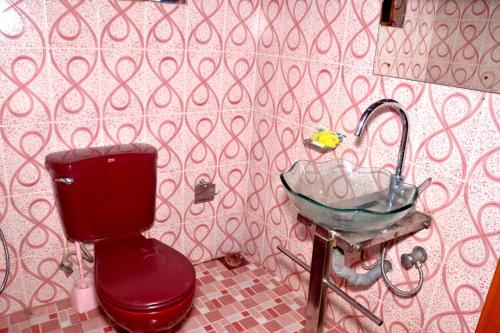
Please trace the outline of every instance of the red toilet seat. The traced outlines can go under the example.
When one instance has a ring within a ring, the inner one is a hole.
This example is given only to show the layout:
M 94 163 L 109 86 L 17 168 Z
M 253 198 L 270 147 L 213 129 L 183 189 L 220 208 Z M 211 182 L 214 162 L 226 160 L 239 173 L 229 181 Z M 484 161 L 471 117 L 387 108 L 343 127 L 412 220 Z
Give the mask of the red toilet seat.
M 165 329 L 171 327 L 184 318 L 191 305 L 196 285 L 194 268 L 190 261 L 179 252 L 155 239 L 146 239 L 140 234 L 135 234 L 122 237 L 102 240 L 95 243 L 96 262 L 95 267 L 95 282 L 98 298 L 104 310 L 118 325 L 133 331 L 137 331 Z

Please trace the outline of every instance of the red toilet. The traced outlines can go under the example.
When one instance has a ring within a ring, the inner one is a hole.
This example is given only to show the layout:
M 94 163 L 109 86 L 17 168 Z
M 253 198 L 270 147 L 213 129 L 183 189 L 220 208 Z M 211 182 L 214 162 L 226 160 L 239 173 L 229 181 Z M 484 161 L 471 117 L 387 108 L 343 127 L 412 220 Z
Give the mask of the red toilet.
M 45 162 L 52 178 L 56 201 L 67 238 L 76 241 L 95 241 L 95 286 L 99 302 L 106 314 L 121 327 L 130 331 L 139 332 L 166 330 L 177 324 L 185 317 L 191 306 L 195 289 L 195 271 L 190 261 L 176 250 L 154 239 L 147 239 L 140 233 L 153 225 L 155 211 L 157 150 L 148 144 L 129 144 L 95 148 L 71 150 L 49 154 Z

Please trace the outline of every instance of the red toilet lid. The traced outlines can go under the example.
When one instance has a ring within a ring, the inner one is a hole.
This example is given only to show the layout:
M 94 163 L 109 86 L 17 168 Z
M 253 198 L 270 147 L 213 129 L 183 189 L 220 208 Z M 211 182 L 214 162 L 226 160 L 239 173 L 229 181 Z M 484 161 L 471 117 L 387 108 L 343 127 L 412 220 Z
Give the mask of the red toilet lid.
M 150 310 L 175 304 L 191 293 L 195 286 L 195 272 L 192 263 L 179 252 L 155 239 L 146 239 L 141 234 L 109 240 L 102 240 L 95 243 L 96 262 L 95 267 L 95 274 L 96 288 L 99 298 L 103 297 L 109 302 L 119 307 L 140 310 Z

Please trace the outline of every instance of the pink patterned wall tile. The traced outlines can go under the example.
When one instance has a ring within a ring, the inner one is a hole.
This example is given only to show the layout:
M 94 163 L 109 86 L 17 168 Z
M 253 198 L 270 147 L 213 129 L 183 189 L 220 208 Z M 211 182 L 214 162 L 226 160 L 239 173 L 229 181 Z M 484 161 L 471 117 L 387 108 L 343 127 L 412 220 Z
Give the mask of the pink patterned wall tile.
M 83 120 L 77 124 L 71 121 L 65 122 L 54 123 L 54 134 L 57 141 L 52 149 L 59 151 L 62 150 L 80 148 L 84 148 L 97 145 L 102 141 L 102 133 L 99 119 L 90 119 L 88 120 Z
M 479 252 L 468 247 L 468 243 L 478 242 L 481 243 L 480 238 L 472 236 L 452 246 L 448 261 L 441 271 L 440 276 L 439 283 L 436 288 L 432 306 L 430 308 L 427 320 L 423 329 L 436 332 L 439 328 L 451 331 L 474 331 L 478 320 L 494 270 L 496 264 L 496 260 L 484 252 Z M 474 258 L 468 257 L 472 254 L 477 254 L 480 258 Z M 474 281 L 473 285 L 470 281 Z
M 498 102 L 500 100 L 499 95 L 489 94 L 483 98 L 485 98 L 481 106 L 481 109 L 476 113 L 474 118 L 470 120 L 474 122 L 478 128 L 476 134 L 474 141 L 474 146 L 471 150 L 469 156 L 469 171 L 474 163 L 475 166 L 479 163 L 479 159 L 489 152 L 490 157 L 495 155 L 494 151 L 498 149 L 497 143 L 500 141 L 500 108 Z M 490 162 L 495 160 L 490 158 Z M 494 163 L 489 164 L 494 166 Z
M 248 172 L 248 164 L 242 164 L 236 165 L 219 166 L 218 171 L 218 175 L 215 181 L 220 192 L 217 196 L 216 216 L 229 215 L 233 212 L 244 211 L 245 207 L 246 192 L 248 185 L 248 180 L 247 176 Z
M 226 254 L 239 252 L 243 249 L 243 245 L 245 237 L 245 230 L 244 219 L 245 217 L 244 210 L 235 208 L 227 215 L 218 215 L 215 219 L 215 228 L 216 240 L 215 242 L 216 246 L 214 254 L 215 257 L 221 257 L 226 255 Z
M 335 65 L 312 61 L 307 64 L 306 76 L 304 76 L 302 88 L 305 97 L 299 96 L 301 101 L 304 106 L 302 110 L 301 125 L 311 127 L 324 126 L 330 129 L 333 128 L 333 119 L 335 112 L 334 108 L 336 100 L 340 76 L 340 68 Z
M 144 47 L 144 39 L 145 7 L 143 3 L 113 0 L 99 2 L 99 47 L 105 49 L 140 49 Z
M 224 53 L 224 73 L 225 79 L 223 83 L 223 88 L 224 94 L 221 98 L 221 106 L 223 110 L 240 109 L 238 110 L 250 109 L 254 106 L 252 104 L 254 97 L 255 75 L 255 69 L 254 71 L 256 56 L 252 53 L 239 53 L 235 54 L 231 53 Z
M 466 95 L 452 88 L 444 87 L 432 86 L 429 90 L 429 95 L 432 110 L 439 122 L 441 129 L 429 135 L 416 153 L 417 163 L 420 158 L 428 159 L 434 163 L 433 168 L 438 168 L 442 171 L 461 179 L 465 178 L 470 159 L 475 146 L 474 140 L 469 140 L 471 133 L 476 133 L 476 123 L 480 116 L 481 110 L 487 107 L 483 99 L 483 93 L 478 92 L 470 93 Z M 424 147 L 424 150 L 419 150 Z
M 304 21 L 304 27 L 308 44 L 308 58 L 337 63 L 341 62 L 344 39 L 348 25 L 346 24 L 349 20 L 348 11 L 348 1 L 338 1 L 334 2 L 328 1 L 312 1 L 309 11 Z
M 312 253 L 312 248 L 314 232 L 314 228 L 307 225 L 302 222 L 297 221 L 295 216 L 288 222 L 289 226 L 289 231 L 288 238 L 296 248 L 298 252 L 301 252 L 307 254 L 305 262 L 310 262 L 310 256 L 308 255 Z M 295 213 L 295 208 L 291 211 Z
M 381 3 L 378 1 L 371 1 L 357 0 L 348 2 L 348 23 L 346 23 L 346 31 L 344 39 L 344 46 L 342 52 L 342 63 L 349 66 L 359 66 L 359 64 L 363 64 L 371 66 L 375 55 L 376 49 L 377 34 L 379 27 L 379 16 Z
M 66 278 L 63 272 L 59 268 L 59 264 L 62 257 L 62 251 L 58 251 L 46 256 L 39 258 L 27 258 L 21 259 L 21 268 L 19 278 L 23 279 L 26 287 L 27 303 L 28 307 L 33 307 L 42 304 L 50 303 L 62 299 L 69 297 L 69 291 L 74 280 Z
M 159 173 L 167 173 L 178 172 L 184 169 L 184 162 L 186 158 L 187 150 L 185 149 L 184 132 L 186 130 L 184 122 L 184 116 L 181 114 L 176 114 L 168 113 L 168 117 L 163 116 L 163 117 L 158 116 L 150 117 L 148 116 L 145 120 L 145 126 L 150 139 L 149 143 L 156 147 L 158 151 L 158 156 L 157 165 Z
M 20 261 L 17 256 L 12 255 L 11 251 L 11 267 L 8 278 L 6 288 L 0 297 L 0 314 L 3 316 L 7 314 L 26 309 L 27 307 L 27 302 L 24 283 L 24 279 L 20 278 L 22 269 L 20 267 Z M 3 257 L 1 262 L 2 268 L 5 264 L 4 259 Z M 3 268 L 1 273 L 3 275 L 5 271 Z
M 264 229 L 264 219 L 257 216 L 255 216 L 247 211 L 245 215 L 244 224 L 244 235 L 245 237 L 243 243 L 246 258 L 255 263 L 262 264 L 263 257 L 262 253 L 263 249 Z
M 224 23 L 226 4 L 224 0 L 210 0 L 208 1 L 194 0 L 188 10 L 188 27 L 189 35 L 187 39 L 187 46 L 189 50 L 219 51 L 223 51 L 223 41 L 225 40 L 224 27 Z
M 144 115 L 144 101 L 142 96 L 148 87 L 144 85 L 148 76 L 148 70 L 144 63 L 144 52 L 139 50 L 110 50 L 102 50 L 101 59 L 103 66 L 101 77 L 99 100 L 102 103 L 101 110 L 102 117 L 137 117 Z
M 491 9 L 489 5 L 490 1 L 486 0 L 481 0 L 477 1 L 472 2 L 468 1 L 463 1 L 462 8 L 462 17 L 461 15 L 462 20 L 474 20 L 478 21 L 481 20 L 486 20 L 489 18 Z
M 80 49 L 97 48 L 99 39 L 98 31 L 95 30 L 98 25 L 98 3 L 94 2 L 80 2 L 72 3 L 66 0 L 60 0 L 56 1 L 49 1 L 45 2 L 48 27 L 48 43 L 53 48 L 75 48 Z
M 252 217 L 263 222 L 265 218 L 265 214 L 267 206 L 267 194 L 268 196 L 267 186 L 269 179 L 267 172 L 258 169 L 255 165 L 251 164 L 249 167 L 249 183 L 247 196 L 246 203 L 246 211 L 254 216 Z
M 145 64 L 149 69 L 145 70 L 146 76 L 150 86 L 144 99 L 145 111 L 148 116 L 162 116 L 165 111 L 172 113 L 180 113 L 184 112 L 185 104 L 186 68 L 186 59 L 184 51 L 175 51 L 149 50 L 145 50 Z
M 278 23 L 277 33 L 280 38 L 281 44 L 280 55 L 288 57 L 301 58 L 307 58 L 309 49 L 308 34 L 306 33 L 305 18 L 307 16 L 312 5 L 312 1 L 302 1 L 292 0 L 290 1 L 284 1 L 278 17 Z
M 379 85 L 379 76 L 372 76 L 372 68 L 358 68 L 342 67 L 339 87 L 338 98 L 335 108 L 338 115 L 333 128 L 338 131 L 348 134 L 352 134 L 356 127 L 362 112 L 372 103 L 378 99 L 383 98 L 377 89 Z M 365 133 L 364 137 L 368 138 Z
M 297 210 L 288 197 L 286 190 L 279 177 L 274 176 L 270 176 L 268 195 L 268 208 L 265 222 L 267 227 L 271 227 L 283 237 L 287 238 L 290 233 L 292 225 L 296 220 Z
M 215 258 L 215 247 L 216 241 L 215 226 L 215 222 L 213 218 L 193 221 L 188 221 L 183 224 L 184 230 L 184 253 L 191 262 L 196 263 L 207 261 L 211 260 Z
M 298 148 L 301 143 L 300 138 L 299 126 L 296 124 L 283 119 L 276 119 L 274 126 L 274 132 L 272 138 L 271 144 L 269 147 L 269 154 L 272 158 L 270 166 L 270 173 L 275 175 L 287 171 L 290 167 L 298 158 Z
M 104 133 L 103 142 L 104 145 L 125 144 L 136 142 L 145 142 L 147 137 L 147 133 L 144 129 L 144 117 L 136 117 L 130 116 L 128 117 L 122 117 L 106 118 L 102 120 Z
M 273 156 L 271 153 L 272 146 L 270 144 L 271 138 L 274 138 L 274 132 L 273 130 L 275 119 L 259 112 L 254 112 L 252 119 L 253 123 L 252 134 L 252 145 L 250 151 L 250 160 L 252 164 L 262 170 L 269 170 Z
M 305 91 L 302 84 L 305 78 L 307 62 L 300 60 L 290 60 L 282 58 L 280 60 L 280 68 L 277 83 L 277 98 L 276 116 L 299 124 L 301 120 L 304 106 L 301 103 L 304 97 Z
M 185 193 L 183 178 L 183 174 L 179 172 L 174 173 L 159 173 L 157 177 L 157 192 L 156 203 L 155 226 L 180 224 L 183 222 L 184 204 L 184 191 Z
M 186 29 L 188 6 L 167 6 L 163 4 L 149 4 L 144 6 L 145 8 L 145 31 L 144 36 L 145 48 L 149 50 L 181 50 L 186 48 L 186 41 L 187 33 Z
M 9 195 L 15 195 L 29 193 L 46 191 L 50 186 L 49 178 L 44 166 L 44 157 L 50 150 L 53 127 L 49 123 L 42 124 L 33 124 L 20 126 L 16 127 L 10 126 L 0 128 L 4 142 L 4 151 L 3 149 L 5 180 Z
M 248 143 L 251 139 L 252 131 L 252 115 L 251 111 L 247 111 L 233 112 L 221 112 L 221 124 L 223 128 L 219 137 L 221 149 L 218 159 L 218 164 L 220 165 L 240 163 L 248 162 L 250 157 Z
M 310 273 L 305 270 L 300 266 L 282 254 L 280 259 L 283 263 L 285 277 L 284 278 L 284 283 L 293 290 L 299 292 L 304 298 L 304 302 L 307 298 L 309 283 L 309 279 Z M 290 241 L 287 249 L 299 259 L 303 262 L 310 264 L 310 260 L 312 255 L 311 251 L 306 250 L 301 246 L 296 244 Z
M 278 30 L 280 27 L 279 22 L 279 17 L 284 5 L 284 1 L 278 0 L 262 0 L 259 7 L 260 11 L 259 16 L 259 35 L 257 51 L 259 53 L 266 54 L 279 55 L 281 47 L 281 40 L 282 36 L 279 35 Z
M 1 124 L 5 125 L 35 122 L 47 122 L 51 120 L 51 114 L 50 110 L 53 105 L 53 94 L 49 88 L 49 66 L 44 66 L 47 60 L 47 52 L 43 49 L 24 49 L 20 50 L 12 49 L 7 49 L 2 52 L 2 58 L 0 61 L 0 76 L 6 84 L 2 99 L 1 113 Z
M 46 42 L 47 28 L 45 22 L 45 12 L 43 2 L 32 2 L 22 1 L 14 2 L 6 0 L 0 1 L 1 11 L 1 21 L 7 24 L 2 24 L 0 41 L 5 48 L 19 48 L 20 46 L 24 48 L 41 48 L 46 46 Z
M 64 50 L 54 49 L 50 51 L 51 69 L 50 81 L 54 92 L 55 103 L 52 118 L 55 121 L 72 121 L 76 123 L 91 119 L 99 119 L 101 115 L 100 108 L 96 97 L 99 93 L 100 75 L 100 69 L 98 66 L 98 54 L 97 50 Z
M 66 247 L 69 243 L 64 236 L 52 199 L 52 193 L 40 193 L 21 196 L 11 197 L 11 208 L 4 222 L 4 228 L 5 228 L 9 245 L 13 251 L 14 255 L 20 258 L 37 256 L 40 257 Z M 12 235 L 19 235 L 17 238 Z
M 186 112 L 197 112 L 201 111 L 206 112 L 210 111 L 212 112 L 220 110 L 224 92 L 217 88 L 222 87 L 225 79 L 223 59 L 222 53 L 218 52 L 199 52 L 189 51 L 187 55 L 188 71 L 187 69 L 186 102 Z
M 390 296 L 393 300 L 393 304 L 382 302 L 380 309 L 384 322 L 383 326 L 386 330 L 406 332 L 422 332 L 420 330 L 425 318 L 425 309 L 419 301 L 413 298 L 409 299 L 403 299 L 399 298 L 396 300 L 394 296 Z
M 498 185 L 498 174 L 500 174 L 498 167 L 498 160 L 500 156 L 498 146 L 482 155 L 473 166 L 467 179 L 468 183 L 464 186 L 464 193 L 465 207 L 470 218 L 474 221 L 475 233 L 483 236 L 483 246 L 497 258 L 500 251 L 500 241 L 497 218 L 500 206 L 495 198 L 498 198 L 500 194 L 500 188 Z
M 183 231 L 183 224 L 172 221 L 168 221 L 168 223 L 159 224 L 156 221 L 154 225 L 149 231 L 149 236 L 158 240 L 172 247 L 178 251 L 184 254 L 184 239 L 185 235 Z
M 291 265 L 289 259 L 283 256 L 281 252 L 277 248 L 278 244 L 286 249 L 288 245 L 288 240 L 279 233 L 271 226 L 266 223 L 265 227 L 263 243 L 262 248 L 262 263 L 271 274 L 282 281 L 286 275 L 286 273 L 284 265 Z
M 194 113 L 189 112 L 185 116 L 185 124 L 186 128 L 183 135 L 186 152 L 186 158 L 184 164 L 184 170 L 202 169 L 206 170 L 216 167 L 221 150 L 219 138 L 222 129 L 220 123 L 220 113 L 216 112 Z
M 232 52 L 257 52 L 257 46 L 259 23 L 259 0 L 253 0 L 240 1 L 234 0 L 228 0 L 226 5 L 225 22 L 225 35 L 224 50 Z
M 277 85 L 277 81 L 279 73 L 279 58 L 272 56 L 262 55 L 264 56 L 259 55 L 256 60 L 256 67 L 255 94 L 253 105 L 255 111 L 264 112 L 270 115 L 274 115 L 278 101 L 276 99 Z

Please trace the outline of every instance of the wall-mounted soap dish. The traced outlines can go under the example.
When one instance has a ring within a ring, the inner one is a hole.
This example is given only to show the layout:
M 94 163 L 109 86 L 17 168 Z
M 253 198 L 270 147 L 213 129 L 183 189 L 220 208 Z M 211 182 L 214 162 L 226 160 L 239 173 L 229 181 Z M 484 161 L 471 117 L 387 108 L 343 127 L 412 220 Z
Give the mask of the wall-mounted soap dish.
M 338 145 L 342 143 L 344 137 L 346 136 L 343 134 L 334 132 L 330 132 L 333 134 L 337 136 L 339 140 L 338 144 L 334 147 L 330 147 L 326 146 L 314 141 L 309 138 L 304 140 L 303 142 L 305 146 L 315 151 L 323 154 L 335 150 Z

